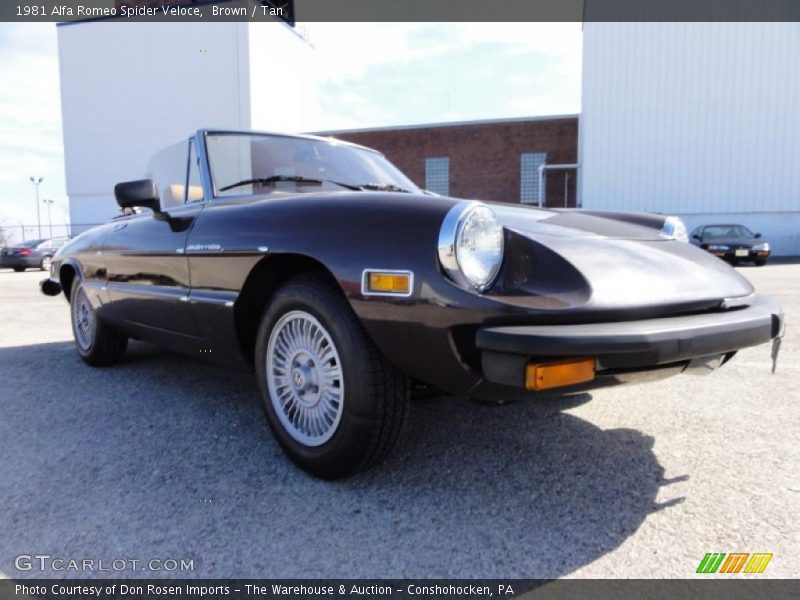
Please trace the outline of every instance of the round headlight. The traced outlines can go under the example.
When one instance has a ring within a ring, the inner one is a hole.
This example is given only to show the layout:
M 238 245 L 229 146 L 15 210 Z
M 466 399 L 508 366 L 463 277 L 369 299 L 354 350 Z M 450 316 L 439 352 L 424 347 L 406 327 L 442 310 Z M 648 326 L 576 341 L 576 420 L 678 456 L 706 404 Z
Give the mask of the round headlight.
M 472 203 L 465 207 L 460 205 L 453 208 L 445 219 L 440 235 L 439 253 L 441 263 L 452 279 L 458 282 L 462 280 L 480 291 L 484 291 L 492 284 L 498 273 L 502 263 L 504 248 L 504 240 L 503 227 L 489 208 L 479 203 Z

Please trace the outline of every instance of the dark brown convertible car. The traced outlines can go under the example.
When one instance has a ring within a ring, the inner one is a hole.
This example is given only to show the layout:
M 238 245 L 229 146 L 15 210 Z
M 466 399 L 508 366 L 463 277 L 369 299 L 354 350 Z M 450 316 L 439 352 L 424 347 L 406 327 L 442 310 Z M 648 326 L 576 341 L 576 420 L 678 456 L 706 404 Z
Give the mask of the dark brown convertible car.
M 756 294 L 749 282 L 720 260 L 674 237 L 681 222 L 666 216 L 559 211 L 433 196 L 418 188 L 377 151 L 332 139 L 308 136 L 203 130 L 154 156 L 147 179 L 118 184 L 114 192 L 124 214 L 77 237 L 57 253 L 42 291 L 53 296 L 63 291 L 70 304 L 77 352 L 90 366 L 107 366 L 122 359 L 129 337 L 151 342 L 207 360 L 254 369 L 270 426 L 286 453 L 301 467 L 325 479 L 346 476 L 383 460 L 397 439 L 412 388 L 424 387 L 446 393 L 497 401 L 556 389 L 564 393 L 724 364 L 741 348 L 780 340 L 782 310 L 773 300 Z

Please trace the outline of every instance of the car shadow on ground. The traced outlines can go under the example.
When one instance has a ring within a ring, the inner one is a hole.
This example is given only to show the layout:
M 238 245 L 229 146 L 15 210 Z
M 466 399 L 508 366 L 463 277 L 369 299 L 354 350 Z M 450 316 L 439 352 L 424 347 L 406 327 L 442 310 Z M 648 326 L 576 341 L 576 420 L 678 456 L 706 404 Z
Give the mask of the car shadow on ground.
M 653 452 L 653 439 L 631 429 L 603 429 L 564 411 L 591 397 L 551 398 L 492 408 L 446 397 L 414 402 L 402 443 L 386 465 L 348 480 L 332 483 L 315 480 L 294 467 L 281 452 L 267 429 L 251 375 L 224 371 L 134 343 L 125 361 L 114 368 L 92 369 L 81 364 L 69 342 L 0 349 L 0 498 L 0 570 L 9 576 L 106 576 L 110 573 L 20 572 L 14 568 L 15 555 L 41 553 L 68 558 L 193 559 L 194 577 L 514 577 L 547 578 L 563 576 L 615 549 L 639 528 L 646 517 L 683 499 L 655 500 L 661 487 L 669 484 Z M 165 576 L 163 572 L 119 573 L 128 576 Z

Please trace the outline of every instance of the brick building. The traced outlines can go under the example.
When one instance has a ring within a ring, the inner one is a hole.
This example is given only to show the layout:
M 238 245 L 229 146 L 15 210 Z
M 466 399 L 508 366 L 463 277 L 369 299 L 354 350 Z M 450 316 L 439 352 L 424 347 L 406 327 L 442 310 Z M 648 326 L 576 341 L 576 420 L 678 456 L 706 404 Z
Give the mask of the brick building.
M 539 164 L 577 164 L 578 146 L 578 115 L 563 116 L 505 119 L 357 130 L 329 131 L 322 133 L 380 150 L 418 185 L 437 193 L 459 197 L 518 203 L 539 204 Z M 563 169 L 548 169 L 545 173 L 544 206 L 576 206 L 576 168 Z

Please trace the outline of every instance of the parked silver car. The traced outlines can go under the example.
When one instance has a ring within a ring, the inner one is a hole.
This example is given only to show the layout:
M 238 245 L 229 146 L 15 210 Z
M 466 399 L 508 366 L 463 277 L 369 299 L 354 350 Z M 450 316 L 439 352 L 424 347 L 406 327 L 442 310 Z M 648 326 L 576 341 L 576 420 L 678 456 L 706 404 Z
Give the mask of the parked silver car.
M 28 268 L 36 268 L 49 272 L 51 259 L 58 249 L 69 241 L 69 237 L 57 237 L 59 238 L 30 240 L 14 246 L 3 249 L 0 253 L 0 267 L 11 268 L 18 272 L 24 271 Z

